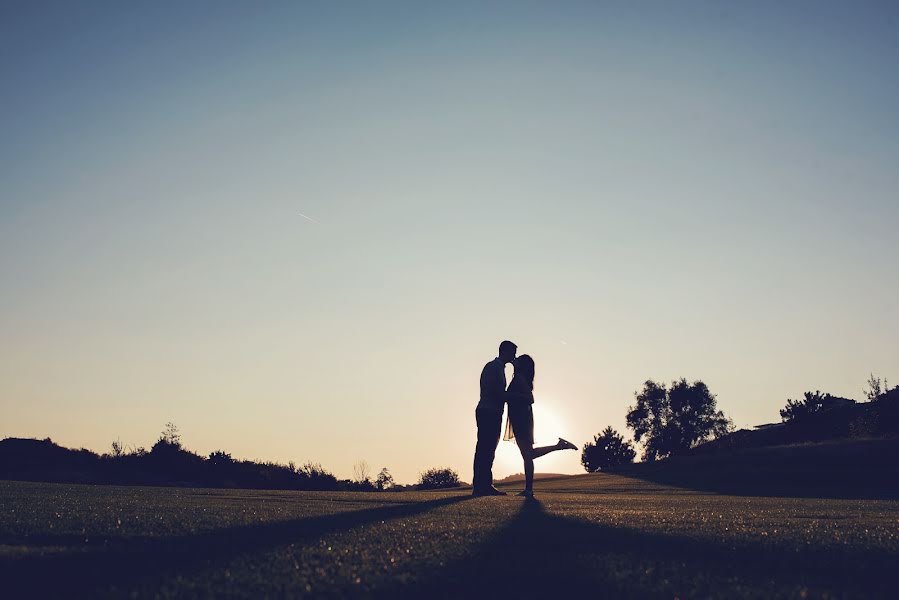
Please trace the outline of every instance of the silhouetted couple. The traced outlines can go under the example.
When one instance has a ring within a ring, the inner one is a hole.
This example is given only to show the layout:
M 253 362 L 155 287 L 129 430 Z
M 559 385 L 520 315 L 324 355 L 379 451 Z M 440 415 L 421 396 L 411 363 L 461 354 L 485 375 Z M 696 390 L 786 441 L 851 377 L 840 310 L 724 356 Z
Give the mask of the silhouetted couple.
M 518 496 L 533 497 L 534 460 L 551 452 L 564 449 L 577 449 L 575 445 L 560 437 L 556 445 L 534 448 L 533 387 L 535 368 L 533 359 L 526 354 L 516 358 L 517 346 L 510 341 L 504 341 L 500 344 L 498 357 L 486 364 L 482 371 L 480 381 L 480 400 L 476 408 L 477 442 L 474 459 L 473 496 L 507 495 L 493 486 L 492 468 L 496 450 L 502 431 L 502 418 L 504 406 L 508 404 L 508 416 L 505 439 L 516 440 L 524 461 L 525 488 Z M 514 365 L 514 375 L 511 383 L 506 388 L 505 366 L 508 362 Z

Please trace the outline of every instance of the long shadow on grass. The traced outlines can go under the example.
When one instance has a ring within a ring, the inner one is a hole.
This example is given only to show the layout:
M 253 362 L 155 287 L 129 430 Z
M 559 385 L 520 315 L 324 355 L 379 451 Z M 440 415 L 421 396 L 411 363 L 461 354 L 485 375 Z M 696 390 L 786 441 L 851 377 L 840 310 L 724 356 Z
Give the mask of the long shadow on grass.
M 613 527 L 547 513 L 539 500 L 525 501 L 519 514 L 493 537 L 470 559 L 451 565 L 441 573 L 434 573 L 420 585 L 385 590 L 384 596 L 411 598 L 456 597 L 463 593 L 478 597 L 534 598 L 539 597 L 657 597 L 661 598 L 819 596 L 891 597 L 893 578 L 897 562 L 893 556 L 835 545 L 829 548 L 799 548 L 745 541 L 739 544 Z
M 293 520 L 229 527 L 192 535 L 167 538 L 141 538 L 125 540 L 106 540 L 102 548 L 77 549 L 56 555 L 4 557 L 0 559 L 0 591 L 6 597 L 89 597 L 112 590 L 125 592 L 141 582 L 172 574 L 187 574 L 242 554 L 262 551 L 281 545 L 306 541 L 331 533 L 387 520 L 414 516 L 444 506 L 471 499 L 467 495 L 448 497 L 425 502 L 403 504 Z M 70 535 L 56 540 L 60 546 L 70 541 Z M 49 539 L 40 539 L 37 545 L 51 545 L 51 535 Z

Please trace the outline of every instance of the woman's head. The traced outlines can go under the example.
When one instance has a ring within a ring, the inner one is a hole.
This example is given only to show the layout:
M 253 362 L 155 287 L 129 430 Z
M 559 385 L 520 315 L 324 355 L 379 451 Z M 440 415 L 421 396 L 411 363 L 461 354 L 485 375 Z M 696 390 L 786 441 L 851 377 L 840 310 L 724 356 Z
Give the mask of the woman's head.
M 516 378 L 521 377 L 528 383 L 531 389 L 533 389 L 533 385 L 535 373 L 535 365 L 533 360 L 528 354 L 524 354 L 517 357 L 514 362 L 515 374 Z

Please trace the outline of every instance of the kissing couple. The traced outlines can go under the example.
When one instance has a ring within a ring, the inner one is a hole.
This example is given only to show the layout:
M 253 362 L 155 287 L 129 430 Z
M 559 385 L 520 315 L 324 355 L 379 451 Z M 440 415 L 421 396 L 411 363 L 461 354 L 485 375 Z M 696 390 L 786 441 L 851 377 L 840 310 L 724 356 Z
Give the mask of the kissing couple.
M 533 359 L 526 354 L 516 357 L 517 345 L 507 340 L 500 343 L 498 356 L 484 366 L 480 379 L 480 399 L 476 409 L 477 439 L 473 468 L 472 496 L 507 495 L 493 486 L 492 468 L 496 450 L 502 431 L 502 418 L 504 407 L 508 403 L 507 425 L 504 439 L 516 441 L 524 461 L 525 489 L 517 495 L 533 498 L 534 459 L 558 450 L 577 448 L 574 444 L 560 437 L 556 445 L 534 448 L 534 421 L 532 407 L 534 400 L 533 389 L 535 366 Z M 510 363 L 514 365 L 514 375 L 511 383 L 506 388 L 505 365 Z

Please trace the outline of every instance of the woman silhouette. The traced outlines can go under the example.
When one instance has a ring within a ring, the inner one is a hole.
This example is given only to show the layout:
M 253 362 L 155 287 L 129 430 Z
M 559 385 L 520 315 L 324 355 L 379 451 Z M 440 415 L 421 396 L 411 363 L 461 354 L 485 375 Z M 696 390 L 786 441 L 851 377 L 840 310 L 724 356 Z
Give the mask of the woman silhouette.
M 528 354 L 523 354 L 514 360 L 514 376 L 506 391 L 505 397 L 508 405 L 508 416 L 504 440 L 516 440 L 524 461 L 525 488 L 518 496 L 533 497 L 534 459 L 558 450 L 577 448 L 574 444 L 562 438 L 554 445 L 534 448 L 534 421 L 532 407 L 534 402 L 533 387 L 535 368 L 534 360 Z

